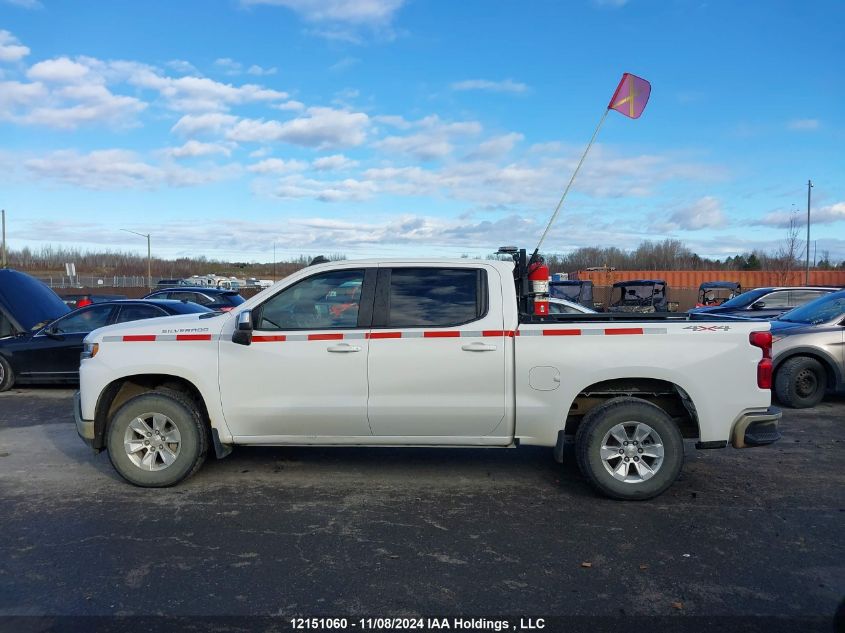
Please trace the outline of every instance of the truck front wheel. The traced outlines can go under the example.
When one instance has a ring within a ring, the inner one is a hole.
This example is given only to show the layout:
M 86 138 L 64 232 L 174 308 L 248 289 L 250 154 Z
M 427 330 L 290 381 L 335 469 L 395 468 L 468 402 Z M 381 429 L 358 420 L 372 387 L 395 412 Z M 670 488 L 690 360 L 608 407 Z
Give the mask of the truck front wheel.
M 110 459 L 114 467 L 123 478 L 135 485 L 143 487 L 165 487 L 174 485 L 190 476 L 199 469 L 205 459 L 208 448 L 208 433 L 200 412 L 190 398 L 180 393 L 169 390 L 165 392 L 151 392 L 134 397 L 121 406 L 110 421 L 107 438 L 107 446 Z
M 631 397 L 618 397 L 610 400 L 590 411 L 581 422 L 576 435 L 576 455 L 580 470 L 595 488 L 611 498 L 630 500 L 642 500 L 655 497 L 672 485 L 681 471 L 684 453 L 682 436 L 677 426 L 664 410 L 644 400 Z

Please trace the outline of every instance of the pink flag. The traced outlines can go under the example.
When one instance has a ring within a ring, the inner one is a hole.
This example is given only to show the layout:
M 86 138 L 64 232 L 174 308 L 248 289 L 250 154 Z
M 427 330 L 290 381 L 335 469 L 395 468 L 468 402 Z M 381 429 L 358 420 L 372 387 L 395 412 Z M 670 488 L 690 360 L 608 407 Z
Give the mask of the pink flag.
M 624 73 L 622 78 L 608 106 L 608 109 L 613 109 L 633 119 L 639 118 L 643 111 L 646 105 L 650 95 L 651 87 L 650 83 L 646 80 L 629 73 Z

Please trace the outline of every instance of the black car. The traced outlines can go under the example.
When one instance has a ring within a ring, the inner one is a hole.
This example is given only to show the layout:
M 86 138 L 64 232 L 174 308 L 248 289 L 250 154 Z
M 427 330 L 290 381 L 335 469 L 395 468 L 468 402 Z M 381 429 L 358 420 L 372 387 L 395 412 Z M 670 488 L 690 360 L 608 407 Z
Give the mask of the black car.
M 71 311 L 54 291 L 37 279 L 22 272 L 3 268 L 0 272 L 0 339 L 7 337 L 29 332 L 40 325 L 53 320 Z
M 5 391 L 17 383 L 64 383 L 77 381 L 80 357 L 85 336 L 97 328 L 118 323 L 173 315 L 212 312 L 209 309 L 190 302 L 159 300 L 127 300 L 90 305 L 73 311 L 44 325 L 37 326 L 32 330 L 0 339 L 0 391 Z
M 145 296 L 144 299 L 166 299 L 193 302 L 215 311 L 228 311 L 241 304 L 245 301 L 236 290 L 229 290 L 220 288 L 198 287 L 185 287 L 157 290 Z
M 106 295 L 102 294 L 82 293 L 78 294 L 65 294 L 60 297 L 70 309 L 74 309 L 84 307 L 96 303 L 100 303 L 127 299 L 127 295 L 117 294 L 110 294 Z
M 690 313 L 713 315 L 737 316 L 749 318 L 772 319 L 796 307 L 803 305 L 824 295 L 841 289 L 833 287 L 821 287 L 799 286 L 797 287 L 765 287 L 747 291 L 717 306 L 709 306 L 690 309 Z

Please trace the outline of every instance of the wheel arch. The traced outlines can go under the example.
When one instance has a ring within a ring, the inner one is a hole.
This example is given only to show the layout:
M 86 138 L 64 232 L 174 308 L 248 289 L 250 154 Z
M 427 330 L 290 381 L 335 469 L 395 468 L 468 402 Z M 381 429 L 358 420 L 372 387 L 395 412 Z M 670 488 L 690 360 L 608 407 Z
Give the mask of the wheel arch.
M 203 419 L 216 443 L 217 435 L 211 425 L 209 413 L 205 400 L 200 390 L 192 381 L 180 376 L 163 374 L 140 374 L 123 376 L 112 381 L 101 392 L 97 400 L 95 411 L 93 448 L 100 450 L 105 447 L 105 437 L 109 421 L 114 413 L 126 402 L 137 395 L 157 391 L 164 392 L 168 390 L 177 391 L 186 395 L 196 404 Z
M 592 383 L 579 391 L 570 405 L 566 418 L 564 432 L 565 436 L 574 436 L 581 422 L 590 411 L 611 399 L 621 397 L 632 397 L 641 399 L 654 404 L 666 412 L 678 426 L 684 439 L 695 439 L 700 437 L 699 416 L 691 397 L 681 385 L 669 380 L 644 376 L 605 379 Z
M 773 362 L 773 375 L 776 379 L 778 373 L 783 363 L 793 358 L 802 356 L 812 358 L 820 363 L 826 369 L 827 383 L 827 389 L 833 389 L 840 385 L 845 384 L 845 379 L 837 362 L 828 354 L 824 351 L 817 348 L 803 346 L 790 349 L 777 356 Z

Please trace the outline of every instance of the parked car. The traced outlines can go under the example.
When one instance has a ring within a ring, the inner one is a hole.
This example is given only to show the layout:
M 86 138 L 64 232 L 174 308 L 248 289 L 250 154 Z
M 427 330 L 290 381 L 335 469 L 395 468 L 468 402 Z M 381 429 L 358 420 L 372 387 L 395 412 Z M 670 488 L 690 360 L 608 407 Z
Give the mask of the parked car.
M 796 408 L 805 408 L 814 406 L 822 400 L 826 392 L 845 392 L 845 290 L 825 295 L 802 306 L 785 313 L 772 323 L 775 387 L 776 396 L 785 405 Z
M 742 293 L 741 286 L 738 282 L 724 281 L 703 282 L 699 287 L 698 296 L 696 307 L 719 306 Z
M 580 304 L 592 310 L 594 308 L 593 285 L 593 281 L 562 280 L 562 281 L 550 281 L 550 298 L 556 298 Z
M 112 465 L 130 483 L 151 488 L 174 485 L 197 471 L 207 454 L 225 458 L 234 445 L 484 446 L 505 448 L 520 445 L 547 446 L 559 461 L 572 442 L 581 471 L 598 490 L 617 499 L 644 499 L 658 495 L 673 483 L 682 469 L 685 438 L 698 440 L 698 448 L 749 447 L 777 442 L 780 411 L 771 407 L 770 323 L 746 320 L 731 322 L 679 314 L 541 314 L 525 304 L 528 256 L 520 250 L 515 262 L 462 260 L 373 260 L 332 262 L 306 267 L 226 314 L 175 317 L 171 320 L 130 323 L 99 329 L 86 338 L 74 416 L 79 436 L 96 450 L 107 449 Z M 173 330 L 196 333 L 185 339 L 172 336 Z M 323 310 L 326 305 L 344 305 L 343 311 Z
M 667 298 L 668 294 L 668 288 L 666 282 L 662 280 L 630 280 L 614 283 L 611 290 L 611 297 L 607 312 L 626 312 L 643 313 L 666 312 L 671 309 Z
M 549 314 L 580 314 L 595 313 L 595 311 L 579 303 L 559 298 L 550 297 L 549 302 Z
M 228 311 L 245 302 L 237 290 L 230 290 L 221 288 L 205 287 L 186 287 L 157 290 L 146 295 L 144 299 L 167 299 L 193 302 L 216 311 Z
M 71 311 L 54 291 L 37 279 L 22 272 L 9 269 L 0 269 L 0 338 L 26 333 Z
M 79 362 L 85 336 L 96 329 L 109 325 L 152 318 L 201 313 L 212 313 L 212 311 L 196 304 L 177 301 L 149 300 L 126 300 L 91 305 L 75 310 L 32 331 L 23 332 L 0 340 L 0 391 L 7 390 L 16 384 L 31 383 L 72 383 L 78 380 Z
M 83 294 L 65 294 L 60 297 L 70 309 L 74 309 L 84 307 L 92 304 L 127 299 L 127 295 L 117 294 L 108 294 L 110 295 L 101 294 L 81 293 Z
M 691 309 L 689 313 L 706 313 L 710 315 L 738 316 L 759 319 L 772 319 L 794 308 L 805 304 L 824 295 L 841 289 L 834 287 L 825 287 L 798 286 L 794 287 L 766 287 L 749 290 L 718 306 L 699 307 Z

